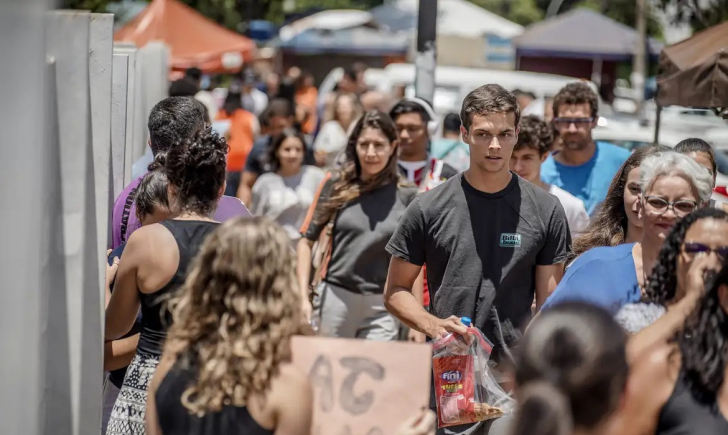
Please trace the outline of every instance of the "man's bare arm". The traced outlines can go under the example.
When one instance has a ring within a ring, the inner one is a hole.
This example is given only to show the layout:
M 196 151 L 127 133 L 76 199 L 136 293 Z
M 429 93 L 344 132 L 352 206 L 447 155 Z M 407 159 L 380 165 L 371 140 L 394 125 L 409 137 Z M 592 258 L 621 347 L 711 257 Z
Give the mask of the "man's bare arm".
M 433 338 L 438 337 L 447 332 L 454 332 L 465 335 L 467 331 L 455 316 L 445 319 L 440 319 L 428 313 L 412 292 L 413 287 L 421 271 L 421 266 L 415 265 L 393 256 L 390 262 L 387 281 L 385 288 L 384 301 L 388 311 L 409 327 Z
M 535 281 L 535 285 L 536 303 L 535 312 L 538 313 L 546 300 L 556 288 L 563 277 L 565 263 L 558 263 L 551 265 L 542 265 L 536 266 Z
M 237 197 L 250 209 L 252 205 L 252 188 L 258 178 L 259 174 L 247 171 L 243 171 L 241 176 L 241 180 L 237 192 Z

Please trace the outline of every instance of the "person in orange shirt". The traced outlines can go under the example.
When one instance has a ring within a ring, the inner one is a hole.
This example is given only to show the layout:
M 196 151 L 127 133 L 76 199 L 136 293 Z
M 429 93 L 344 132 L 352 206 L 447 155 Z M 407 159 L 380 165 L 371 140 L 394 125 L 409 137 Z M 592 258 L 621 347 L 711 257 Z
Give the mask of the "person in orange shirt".
M 218 114 L 217 120 L 230 120 L 230 127 L 227 134 L 227 140 L 230 148 L 227 158 L 227 185 L 225 194 L 235 196 L 238 186 L 240 182 L 241 172 L 245 165 L 248 156 L 253 146 L 255 139 L 259 133 L 260 127 L 257 117 L 252 113 L 242 108 L 240 92 L 230 91 L 227 96 L 222 109 Z
M 308 72 L 301 72 L 296 80 L 295 101 L 297 108 L 297 116 L 300 112 L 301 129 L 304 134 L 312 134 L 316 128 L 317 120 L 316 108 L 318 99 L 318 91 L 314 84 L 314 78 L 312 74 Z

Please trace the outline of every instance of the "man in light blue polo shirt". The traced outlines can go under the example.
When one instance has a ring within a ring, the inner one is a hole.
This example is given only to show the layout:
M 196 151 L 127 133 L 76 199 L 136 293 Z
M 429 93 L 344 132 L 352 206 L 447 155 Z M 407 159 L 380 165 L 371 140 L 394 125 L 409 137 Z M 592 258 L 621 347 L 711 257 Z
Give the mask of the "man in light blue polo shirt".
M 554 120 L 552 121 L 561 139 L 562 149 L 544 162 L 541 168 L 541 177 L 544 182 L 562 188 L 583 201 L 588 213 L 592 215 L 597 206 L 604 200 L 613 178 L 630 154 L 628 150 L 606 142 L 596 142 L 592 139 L 591 130 L 596 127 L 598 119 L 598 99 L 596 94 L 584 81 L 567 84 L 554 98 L 553 105 Z

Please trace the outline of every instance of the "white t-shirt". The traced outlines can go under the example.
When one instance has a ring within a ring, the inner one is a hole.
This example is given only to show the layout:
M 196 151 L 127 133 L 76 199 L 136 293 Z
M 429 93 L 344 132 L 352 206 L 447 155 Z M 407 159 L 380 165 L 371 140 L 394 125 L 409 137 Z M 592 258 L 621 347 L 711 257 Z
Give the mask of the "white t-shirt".
M 588 225 L 590 220 L 589 216 L 582 201 L 568 192 L 554 185 L 550 185 L 549 190 L 548 188 L 549 193 L 557 197 L 563 206 L 572 235 L 572 240 L 581 235 Z
M 210 120 L 213 121 L 217 118 L 218 110 L 215 99 L 212 93 L 202 90 L 196 94 L 194 98 L 203 104 L 207 109 Z
M 275 173 L 270 172 L 262 175 L 257 179 L 252 189 L 253 201 L 251 212 L 257 216 L 265 216 L 275 221 L 284 228 L 292 240 L 296 240 L 300 238 L 299 228 L 303 222 L 320 184 L 324 180 L 325 172 L 316 167 L 304 165 L 299 174 L 289 177 L 283 177 Z
M 347 144 L 349 135 L 356 123 L 352 123 L 346 132 L 338 122 L 333 120 L 325 123 L 316 137 L 313 145 L 314 151 L 326 154 L 325 168 L 332 168 L 336 166 L 337 157 L 343 152 Z

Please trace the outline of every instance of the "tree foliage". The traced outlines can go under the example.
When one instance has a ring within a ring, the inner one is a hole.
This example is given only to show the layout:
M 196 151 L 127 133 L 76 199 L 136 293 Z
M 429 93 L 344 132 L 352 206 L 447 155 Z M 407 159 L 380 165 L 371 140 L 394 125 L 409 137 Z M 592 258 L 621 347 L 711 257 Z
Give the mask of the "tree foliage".
M 637 14 L 636 0 L 610 0 L 608 3 L 603 0 L 583 0 L 574 6 L 576 7 L 585 7 L 602 13 L 616 21 L 627 25 L 633 28 L 636 28 Z M 658 39 L 663 39 L 663 31 L 662 26 L 649 4 L 650 2 L 646 0 L 646 26 L 647 34 L 652 37 Z
M 537 6 L 536 0 L 469 0 L 473 3 L 505 18 L 516 23 L 526 26 L 539 21 L 543 19 L 544 15 L 543 11 Z
M 658 7 L 665 11 L 669 18 L 676 23 L 689 23 L 694 31 L 700 31 L 726 21 L 728 21 L 728 0 L 658 0 Z
M 63 7 L 68 9 L 87 10 L 91 12 L 98 13 L 102 13 L 106 12 L 106 7 L 112 1 L 108 0 L 65 0 L 63 3 Z
M 647 2 L 648 6 L 647 30 L 649 35 L 659 38 L 662 36 L 662 29 L 653 12 L 653 7 L 661 9 L 675 22 L 689 22 L 694 30 L 698 31 L 728 20 L 728 0 L 656 0 Z M 180 0 L 212 19 L 232 29 L 239 29 L 240 23 L 248 20 L 265 19 L 281 24 L 285 18 L 284 0 Z M 473 3 L 519 24 L 528 25 L 543 19 L 549 6 L 553 0 L 469 0 Z M 562 13 L 577 7 L 587 7 L 601 12 L 613 19 L 635 28 L 636 18 L 636 0 L 563 0 L 558 13 Z M 366 10 L 382 4 L 384 0 L 294 0 L 294 12 L 302 12 L 313 8 L 322 9 L 347 8 Z M 63 0 L 62 4 L 64 8 L 87 10 L 94 12 L 106 12 L 108 4 L 113 0 Z
M 559 14 L 566 12 L 573 9 L 582 7 L 591 9 L 601 13 L 617 21 L 633 28 L 636 27 L 636 0 L 563 0 L 558 11 Z M 655 38 L 661 39 L 663 35 L 662 27 L 650 5 L 653 2 L 647 0 L 647 34 Z M 538 7 L 545 13 L 553 0 L 535 0 Z

